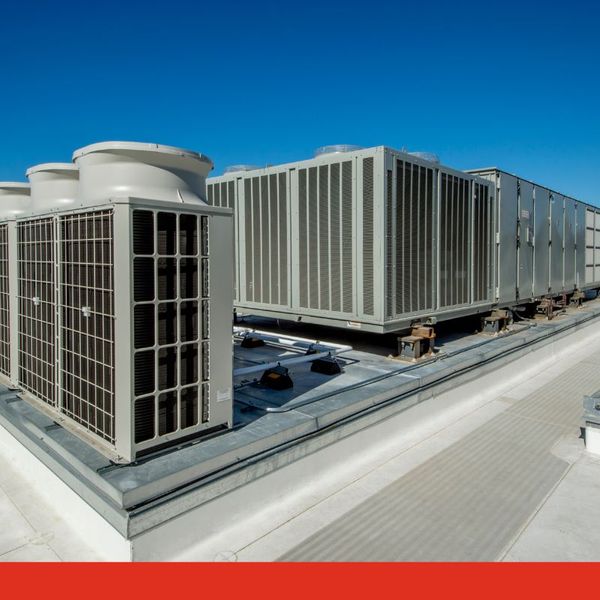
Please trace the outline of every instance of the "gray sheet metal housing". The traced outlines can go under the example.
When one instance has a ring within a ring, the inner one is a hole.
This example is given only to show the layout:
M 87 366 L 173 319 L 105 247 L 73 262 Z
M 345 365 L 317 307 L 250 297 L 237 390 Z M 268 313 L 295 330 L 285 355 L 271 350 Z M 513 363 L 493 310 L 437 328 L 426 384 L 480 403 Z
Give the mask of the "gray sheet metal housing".
M 596 247 L 600 247 L 600 209 L 586 204 L 537 184 L 495 168 L 468 171 L 491 181 L 495 189 L 498 230 L 496 251 L 498 268 L 496 275 L 498 303 L 504 306 L 551 296 L 600 286 L 600 252 L 596 252 Z
M 235 275 L 235 307 L 244 312 L 378 332 L 395 331 L 409 327 L 412 322 L 433 316 L 440 320 L 489 309 L 494 301 L 494 220 L 492 187 L 487 181 L 383 146 L 318 156 L 305 161 L 207 179 L 207 203 L 235 209 L 236 270 Z

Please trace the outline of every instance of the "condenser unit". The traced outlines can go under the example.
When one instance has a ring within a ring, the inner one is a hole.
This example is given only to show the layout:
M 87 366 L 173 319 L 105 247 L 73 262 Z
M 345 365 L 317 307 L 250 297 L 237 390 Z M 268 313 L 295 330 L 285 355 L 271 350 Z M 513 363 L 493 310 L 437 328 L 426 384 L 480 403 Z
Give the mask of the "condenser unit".
M 46 405 L 54 408 L 59 406 L 58 373 L 58 330 L 57 225 L 54 213 L 74 204 L 77 196 L 78 170 L 72 163 L 46 163 L 30 168 L 27 173 L 31 188 L 31 205 L 28 212 L 19 216 L 16 222 L 17 235 L 18 305 L 18 385 Z
M 229 173 L 208 180 L 208 203 L 234 208 L 236 224 L 236 289 L 235 306 L 242 312 L 379 332 L 398 331 L 423 318 L 446 319 L 488 308 L 494 303 L 494 236 L 493 189 L 486 180 L 442 166 L 428 155 L 417 156 L 383 147 L 328 146 L 323 148 L 310 160 L 265 168 Z
M 24 341 L 30 343 L 20 365 L 21 385 L 33 400 L 114 460 L 131 461 L 152 450 L 226 428 L 232 424 L 231 362 L 232 256 L 232 211 L 205 205 L 205 177 L 212 163 L 203 155 L 171 147 L 137 143 L 109 142 L 86 147 L 74 152 L 72 170 L 79 175 L 72 202 L 62 193 L 62 207 L 57 205 L 60 186 L 46 179 L 36 186 L 37 171 L 30 171 L 34 213 L 16 224 L 21 233 L 20 268 Z M 40 211 L 36 203 L 38 197 L 43 199 Z
M 4 377 L 11 385 L 16 385 L 18 378 L 17 354 L 18 342 L 18 330 L 16 325 L 17 313 L 17 293 L 18 285 L 16 263 L 17 251 L 15 218 L 26 211 L 30 203 L 30 187 L 27 183 L 13 182 L 0 182 L 0 376 Z

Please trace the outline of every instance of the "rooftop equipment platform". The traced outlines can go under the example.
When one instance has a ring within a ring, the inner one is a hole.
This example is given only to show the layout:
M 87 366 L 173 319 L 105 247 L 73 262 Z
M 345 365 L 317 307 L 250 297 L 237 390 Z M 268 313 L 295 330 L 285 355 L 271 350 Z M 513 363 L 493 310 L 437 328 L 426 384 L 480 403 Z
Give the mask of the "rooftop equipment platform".
M 151 455 L 129 465 L 115 464 L 20 398 L 14 390 L 5 389 L 0 392 L 0 425 L 91 506 L 127 540 L 148 532 L 171 520 L 290 465 L 303 458 L 419 404 L 437 411 L 436 400 L 448 391 L 488 375 L 501 377 L 502 369 L 535 350 L 549 346 L 553 352 L 563 337 L 596 323 L 600 315 L 600 300 L 593 300 L 551 321 L 519 321 L 507 333 L 492 337 L 481 334 L 442 334 L 437 343 L 437 351 L 433 358 L 411 365 L 387 357 L 387 347 L 372 347 L 370 338 L 350 335 L 344 340 L 339 338 L 318 344 L 318 352 L 336 351 L 343 372 L 334 376 L 315 373 L 308 362 L 299 359 L 305 356 L 310 344 L 286 332 L 275 335 L 265 332 L 265 337 L 279 337 L 280 344 L 270 339 L 264 346 L 242 349 L 239 336 L 235 343 L 235 370 L 234 381 L 235 413 L 233 430 L 206 440 L 188 442 Z M 289 370 L 294 387 L 280 391 L 261 386 L 258 382 L 263 368 L 272 363 L 284 364 L 292 358 Z M 264 329 L 270 322 L 250 319 L 244 325 Z

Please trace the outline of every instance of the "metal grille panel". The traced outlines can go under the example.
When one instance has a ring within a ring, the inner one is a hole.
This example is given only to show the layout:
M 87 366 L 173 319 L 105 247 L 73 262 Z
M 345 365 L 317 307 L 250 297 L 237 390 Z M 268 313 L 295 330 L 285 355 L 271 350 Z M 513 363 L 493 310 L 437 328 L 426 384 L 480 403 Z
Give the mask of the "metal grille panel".
M 393 301 L 394 291 L 394 245 L 395 240 L 394 235 L 394 217 L 393 194 L 393 171 L 389 169 L 386 173 L 386 196 L 385 200 L 386 204 L 385 215 L 385 232 L 386 237 L 385 242 L 385 315 L 388 319 L 393 317 L 394 313 L 394 305 Z
M 47 218 L 17 223 L 18 269 L 19 339 L 19 385 L 39 399 L 53 406 L 57 405 L 56 390 L 56 300 L 55 277 L 55 223 L 53 218 Z
M 196 426 L 209 420 L 210 333 L 209 328 L 209 305 L 210 291 L 208 217 L 194 214 L 144 210 L 133 210 L 134 286 L 133 320 L 134 324 L 134 405 L 135 443 L 141 443 Z
M 491 202 L 488 186 L 484 184 L 474 183 L 474 213 L 473 222 L 474 226 L 473 237 L 473 302 L 479 302 L 487 300 L 490 294 L 490 269 L 492 225 Z
M 0 372 L 10 378 L 10 317 L 9 262 L 8 229 L 7 223 L 0 225 Z
M 245 245 L 246 299 L 251 302 L 278 305 L 285 305 L 288 301 L 288 277 L 287 268 L 288 245 L 287 222 L 288 207 L 287 188 L 287 172 L 265 176 L 258 176 L 244 180 L 244 202 L 245 220 L 244 225 Z
M 440 306 L 445 307 L 465 304 L 469 302 L 470 292 L 470 212 L 470 180 L 441 172 L 440 217 Z
M 60 372 L 61 408 L 62 412 L 95 434 L 112 443 L 115 442 L 114 347 L 113 218 L 112 211 L 108 210 L 64 216 L 60 218 L 61 259 L 60 306 L 61 365 Z
M 434 170 L 401 160 L 396 160 L 396 200 L 395 243 L 396 266 L 395 275 L 395 310 L 397 315 L 432 309 L 434 305 L 432 273 L 434 273 L 433 252 L 433 182 Z
M 300 169 L 298 174 L 299 206 L 299 259 L 300 307 L 317 310 L 350 313 L 353 311 L 353 268 L 352 203 L 352 161 L 321 165 L 307 169 Z
M 362 199 L 363 215 L 363 267 L 362 271 L 363 277 L 363 310 L 366 315 L 374 315 L 374 159 L 370 157 L 363 159 L 363 195 Z

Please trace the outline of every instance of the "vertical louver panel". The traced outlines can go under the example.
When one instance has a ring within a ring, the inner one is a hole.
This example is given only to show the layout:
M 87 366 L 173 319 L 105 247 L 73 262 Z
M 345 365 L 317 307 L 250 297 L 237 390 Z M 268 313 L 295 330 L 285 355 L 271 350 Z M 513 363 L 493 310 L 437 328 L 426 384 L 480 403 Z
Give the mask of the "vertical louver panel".
M 244 199 L 245 219 L 244 224 L 245 238 L 246 299 L 251 302 L 276 305 L 287 303 L 287 211 L 287 173 L 280 173 L 244 179 Z
M 330 208 L 329 199 L 329 165 L 323 165 L 319 167 L 319 207 L 318 230 L 319 270 L 319 308 L 322 310 L 331 310 L 330 295 L 330 273 L 329 269 L 330 257 L 330 245 L 329 212 Z
M 434 170 L 400 160 L 396 160 L 396 209 L 395 232 L 389 235 L 395 240 L 395 256 L 396 260 L 395 277 L 391 274 L 389 285 L 395 284 L 395 316 L 432 309 L 434 305 L 432 275 L 434 271 L 433 258 L 433 186 Z
M 10 317 L 9 262 L 8 229 L 7 223 L 0 225 L 0 372 L 10 378 Z
M 258 301 L 262 303 L 270 303 L 270 261 L 271 249 L 270 244 L 271 240 L 270 231 L 271 228 L 269 210 L 269 179 L 267 175 L 260 177 L 260 211 L 259 215 L 260 227 L 260 231 L 258 241 L 260 247 L 261 263 L 261 292 Z M 275 247 L 272 251 L 276 252 Z
M 393 260 L 394 248 L 393 197 L 393 171 L 389 169 L 386 173 L 386 196 L 385 200 L 386 204 L 385 213 L 385 313 L 386 318 L 392 318 L 394 314 L 393 296 L 394 290 L 394 269 Z
M 210 289 L 208 217 L 194 214 L 144 210 L 133 210 L 134 290 L 133 322 L 134 326 L 134 416 L 135 442 L 139 443 L 191 428 L 209 419 L 210 334 L 209 325 L 209 307 Z
M 488 186 L 484 184 L 474 183 L 474 213 L 473 222 L 474 226 L 473 237 L 473 302 L 481 302 L 489 298 L 490 280 L 491 234 L 492 230 L 490 198 Z
M 252 185 L 251 184 L 252 195 L 250 203 L 252 223 L 252 242 L 251 255 L 253 258 L 253 276 L 251 280 L 252 300 L 256 302 L 262 302 L 262 271 L 261 269 L 263 248 L 261 234 L 261 216 L 260 177 L 255 177 L 251 179 Z
M 440 200 L 441 210 L 440 231 L 440 307 L 448 307 L 468 303 L 470 298 L 470 264 L 469 241 L 471 229 L 470 224 L 470 181 L 447 173 L 441 173 L 441 191 Z
M 310 309 L 319 309 L 319 263 L 318 226 L 319 203 L 318 192 L 318 172 L 317 167 L 312 167 L 308 169 L 308 255 L 309 259 L 308 272 L 309 295 Z
M 307 185 L 307 169 L 300 169 L 298 173 L 299 193 L 299 268 L 299 281 L 303 283 L 299 287 L 300 306 L 304 308 L 308 308 L 308 237 L 307 233 L 308 229 L 308 208 Z
M 342 281 L 341 275 L 342 269 L 341 257 L 342 253 L 342 245 L 341 232 L 342 232 L 340 195 L 340 165 L 336 163 L 330 166 L 330 229 L 329 233 L 330 239 L 330 262 L 331 284 L 331 301 L 330 310 L 337 312 L 342 311 L 341 300 L 343 295 L 343 291 L 341 287 Z
M 374 315 L 374 159 L 370 157 L 363 159 L 363 195 L 362 199 L 363 213 L 363 258 L 362 262 L 363 290 L 363 310 L 366 315 Z
M 300 307 L 330 312 L 353 312 L 353 247 L 352 224 L 352 161 L 341 163 L 326 164 L 306 169 L 300 169 L 298 175 L 299 205 L 299 255 Z
M 67 415 L 90 431 L 112 443 L 115 441 L 114 358 L 113 215 L 111 210 L 64 216 L 59 220 L 61 277 L 60 284 L 60 323 L 61 357 L 60 366 L 61 410 Z
M 353 208 L 352 161 L 346 161 L 342 163 L 342 208 L 341 224 L 342 230 L 341 234 L 342 238 L 342 272 L 343 312 L 348 313 L 354 313 L 354 292 L 353 288 L 354 272 L 354 261 Z
M 55 353 L 56 339 L 55 238 L 55 224 L 53 218 L 48 218 L 17 223 L 18 265 L 19 341 L 19 385 L 39 399 L 56 407 L 56 357 Z
M 288 224 L 287 218 L 288 216 L 287 190 L 287 173 L 280 173 L 278 176 L 278 199 L 279 205 L 278 209 L 279 221 L 278 231 L 279 237 L 279 303 L 285 306 L 288 302 Z

